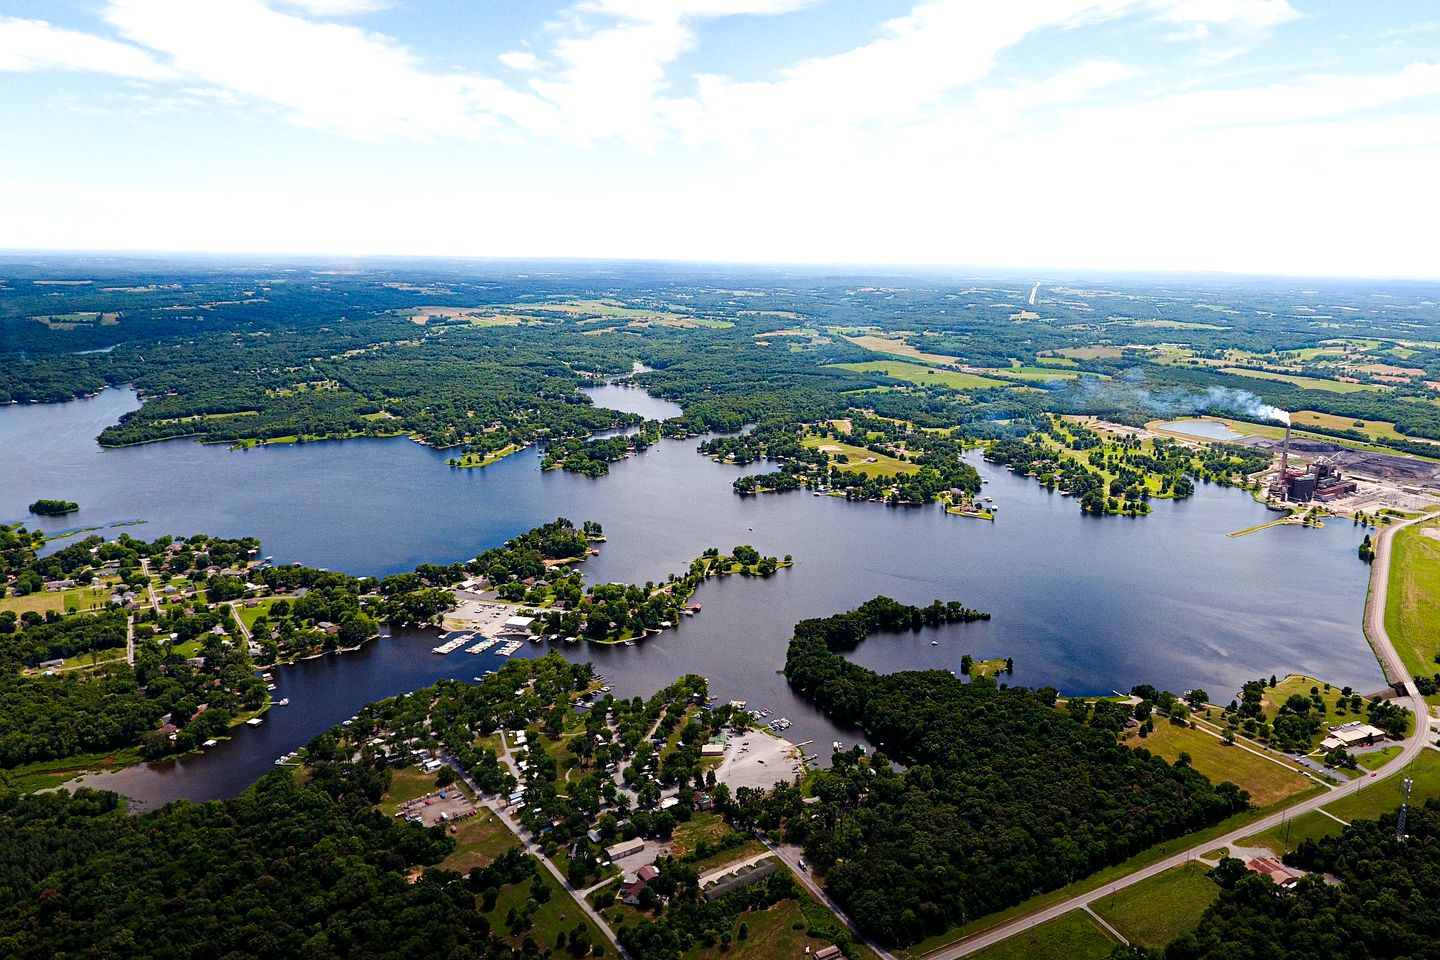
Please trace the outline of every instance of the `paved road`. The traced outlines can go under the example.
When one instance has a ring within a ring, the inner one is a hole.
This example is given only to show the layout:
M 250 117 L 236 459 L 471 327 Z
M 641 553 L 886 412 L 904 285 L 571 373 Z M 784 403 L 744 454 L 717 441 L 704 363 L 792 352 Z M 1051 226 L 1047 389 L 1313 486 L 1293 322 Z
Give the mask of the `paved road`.
M 800 866 L 800 852 L 798 848 L 776 844 L 762 837 L 762 841 L 771 852 L 782 860 L 813 896 L 828 907 L 836 917 L 844 923 L 856 940 L 863 943 L 873 951 L 883 960 L 897 960 L 894 956 L 858 930 L 841 908 L 813 878 L 808 871 Z
M 1389 680 L 1404 684 L 1405 697 L 1396 701 L 1416 714 L 1415 732 L 1404 744 L 1401 755 L 1386 768 L 1391 771 L 1384 779 L 1374 774 L 1347 783 L 1221 836 L 1182 850 L 1165 859 L 1138 870 L 1117 881 L 1060 902 L 926 955 L 925 960 L 954 960 L 991 946 L 1041 923 L 1100 901 L 1117 891 L 1181 865 L 1216 847 L 1234 846 L 1239 839 L 1276 827 L 1286 820 L 1331 803 L 1344 796 L 1386 781 L 1411 761 L 1425 748 L 1430 736 L 1429 708 L 1408 677 L 1383 623 L 1393 537 L 1399 529 L 1426 517 L 1385 527 L 1376 538 L 1370 595 L 1364 619 L 1365 631 Z

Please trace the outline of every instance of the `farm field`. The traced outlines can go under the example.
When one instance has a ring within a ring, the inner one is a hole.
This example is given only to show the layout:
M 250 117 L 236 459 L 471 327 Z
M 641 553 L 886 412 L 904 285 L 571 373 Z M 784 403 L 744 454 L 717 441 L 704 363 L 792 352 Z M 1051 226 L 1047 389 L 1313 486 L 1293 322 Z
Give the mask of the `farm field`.
M 1239 378 L 1269 380 L 1289 383 L 1300 387 L 1337 393 L 1352 393 L 1376 390 L 1377 387 L 1367 384 L 1350 383 L 1311 377 L 1267 371 L 1261 371 L 1232 367 L 1221 367 L 1219 371 Z
M 840 368 L 860 372 L 881 373 L 895 378 L 924 386 L 943 386 L 958 390 L 985 389 L 1009 385 L 1004 381 L 954 370 L 936 369 L 901 360 L 879 360 L 835 365 Z

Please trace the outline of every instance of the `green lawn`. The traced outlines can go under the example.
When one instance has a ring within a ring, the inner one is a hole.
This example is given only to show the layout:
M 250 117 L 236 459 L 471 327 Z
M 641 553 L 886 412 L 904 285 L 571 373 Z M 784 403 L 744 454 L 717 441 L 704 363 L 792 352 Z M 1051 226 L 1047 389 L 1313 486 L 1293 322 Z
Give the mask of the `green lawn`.
M 1306 839 L 1317 839 L 1338 834 L 1344 827 L 1334 819 L 1314 810 L 1289 820 L 1267 831 L 1241 839 L 1240 846 L 1265 846 L 1280 856 L 1292 852 Z
M 1407 777 L 1414 780 L 1410 802 L 1419 804 L 1432 797 L 1440 797 L 1440 751 L 1427 748 L 1421 752 L 1411 764 L 1364 789 L 1325 806 L 1325 810 L 1337 817 L 1348 822 L 1359 819 L 1372 819 L 1398 808 L 1402 800 L 1402 780 Z
M 262 616 L 268 616 L 270 608 L 281 598 L 263 598 L 254 606 L 247 606 L 242 602 L 235 608 L 240 619 L 248 630 L 253 630 L 255 621 Z
M 1083 911 L 1076 910 L 1026 931 L 971 955 L 979 960 L 1102 960 L 1110 955 L 1117 943 L 1093 918 Z
M 732 942 L 727 950 L 718 945 L 709 948 L 697 945 L 681 955 L 687 960 L 717 960 L 722 957 L 732 960 L 771 960 L 775 958 L 803 958 L 807 947 L 813 952 L 829 945 L 829 941 L 809 937 L 806 931 L 806 922 L 798 900 L 782 900 L 765 910 L 743 914 L 731 927 Z M 747 937 L 743 940 L 739 939 L 740 923 L 747 925 Z M 794 929 L 797 922 L 801 929 Z
M 1007 386 L 1006 382 L 960 371 L 929 366 L 897 359 L 838 364 L 839 368 L 858 372 L 881 373 L 891 377 L 924 386 L 942 386 L 957 390 L 968 390 Z M 1049 371 L 1053 374 L 1060 371 Z
M 1198 863 L 1176 868 L 1128 887 L 1092 905 L 1092 909 L 1132 943 L 1154 949 L 1162 949 L 1178 936 L 1195 928 L 1206 909 L 1219 897 L 1219 887 L 1208 877 L 1208 869 Z
M 700 876 L 731 864 L 740 862 L 763 852 L 766 848 L 757 840 L 748 840 L 738 846 L 724 850 L 688 865 Z
M 1182 751 L 1190 755 L 1194 768 L 1216 782 L 1229 780 L 1249 793 L 1253 804 L 1264 807 L 1311 788 L 1314 783 L 1287 763 L 1282 765 L 1237 746 L 1226 746 L 1223 741 L 1202 731 L 1172 724 L 1162 718 L 1157 718 L 1155 728 L 1146 739 L 1139 738 L 1135 731 L 1128 731 L 1124 742 L 1130 747 L 1145 747 L 1153 753 L 1173 762 Z
M 1440 531 L 1436 521 L 1426 521 L 1393 533 L 1391 564 L 1385 612 L 1386 631 L 1411 675 L 1430 675 L 1440 670 L 1434 659 L 1440 651 L 1440 539 L 1425 535 L 1425 531 Z
M 435 774 L 425 774 L 416 767 L 406 767 L 393 770 L 390 786 L 379 807 L 387 816 L 393 816 L 404 803 L 437 789 Z
M 1378 770 L 1399 754 L 1403 748 L 1397 745 L 1366 753 L 1356 755 L 1356 759 L 1362 769 L 1370 771 Z

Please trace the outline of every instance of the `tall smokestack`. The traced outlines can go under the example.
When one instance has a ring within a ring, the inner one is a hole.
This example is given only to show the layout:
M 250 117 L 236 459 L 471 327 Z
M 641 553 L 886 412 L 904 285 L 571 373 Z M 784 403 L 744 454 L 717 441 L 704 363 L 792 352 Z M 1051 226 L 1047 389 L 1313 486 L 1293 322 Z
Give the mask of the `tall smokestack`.
M 1288 482 L 1287 478 L 1288 464 L 1288 448 L 1291 432 L 1291 426 L 1287 419 L 1280 461 L 1278 482 L 1282 499 L 1288 500 Z

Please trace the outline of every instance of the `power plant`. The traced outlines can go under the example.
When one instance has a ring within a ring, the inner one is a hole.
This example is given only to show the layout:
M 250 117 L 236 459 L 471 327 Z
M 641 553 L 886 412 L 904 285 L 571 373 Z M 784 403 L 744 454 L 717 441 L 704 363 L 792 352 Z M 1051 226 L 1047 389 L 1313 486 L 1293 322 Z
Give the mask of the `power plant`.
M 1301 503 L 1315 501 L 1326 502 L 1357 491 L 1357 483 L 1353 480 L 1347 480 L 1330 457 L 1319 457 L 1302 470 L 1291 470 L 1288 457 L 1291 431 L 1291 427 L 1287 420 L 1277 475 L 1270 485 L 1270 494 L 1282 501 Z

